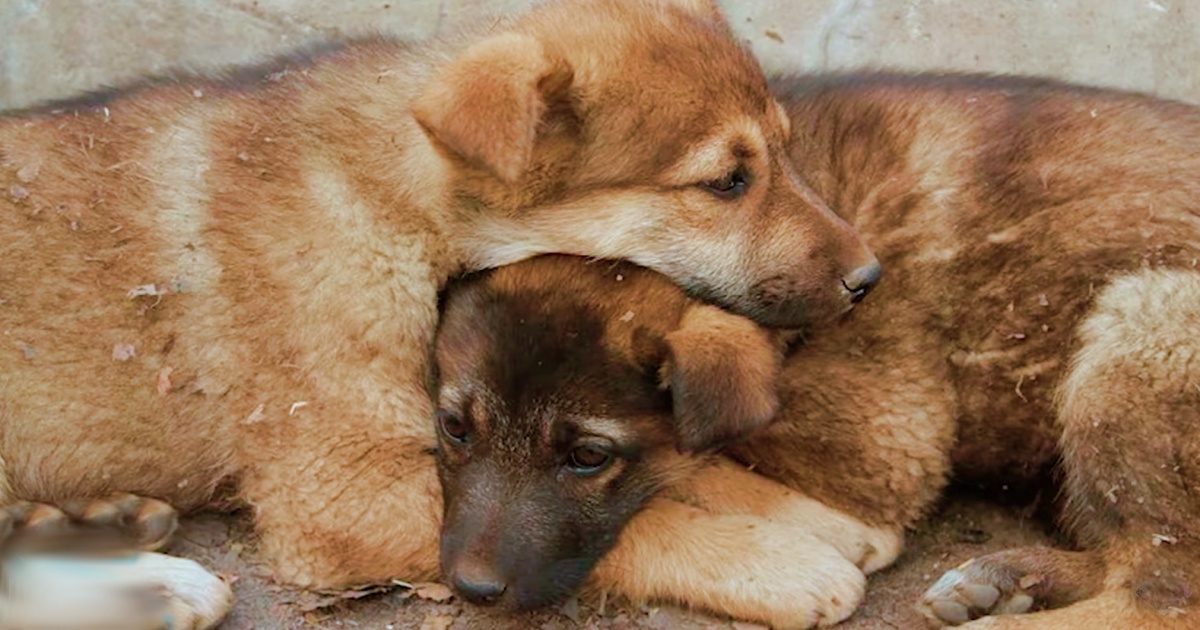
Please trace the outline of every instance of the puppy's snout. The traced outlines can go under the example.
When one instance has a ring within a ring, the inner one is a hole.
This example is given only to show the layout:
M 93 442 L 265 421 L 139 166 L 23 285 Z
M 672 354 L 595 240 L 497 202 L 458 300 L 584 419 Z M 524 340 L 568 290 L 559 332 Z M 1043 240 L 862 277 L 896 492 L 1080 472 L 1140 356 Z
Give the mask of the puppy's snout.
M 859 267 L 842 278 L 842 284 L 850 294 L 850 301 L 854 304 L 861 302 L 866 296 L 878 283 L 882 275 L 882 268 L 878 261 L 874 259 L 872 261 Z
M 495 604 L 508 588 L 502 579 L 481 562 L 467 560 L 457 564 L 452 570 L 450 578 L 451 584 L 461 597 L 476 605 L 487 606 Z

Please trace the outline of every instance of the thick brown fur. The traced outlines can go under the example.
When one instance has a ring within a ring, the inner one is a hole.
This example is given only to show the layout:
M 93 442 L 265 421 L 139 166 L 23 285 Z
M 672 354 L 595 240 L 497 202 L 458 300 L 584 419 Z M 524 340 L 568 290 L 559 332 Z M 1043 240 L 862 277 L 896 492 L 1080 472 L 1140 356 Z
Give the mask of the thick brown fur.
M 1200 504 L 1194 494 L 1200 472 L 1200 368 L 1200 268 L 1200 109 L 1180 103 L 1020 78 L 865 76 L 786 80 L 777 87 L 793 120 L 793 161 L 809 182 L 862 231 L 889 270 L 889 281 L 841 325 L 812 334 L 811 343 L 788 362 L 782 384 L 783 421 L 741 447 L 734 456 L 876 526 L 903 528 L 927 510 L 951 471 L 961 480 L 997 487 L 1044 483 L 1061 459 L 1064 528 L 1105 567 L 1104 571 L 1071 570 L 1088 562 L 1062 561 L 1068 583 L 1034 606 L 1066 605 L 1076 595 L 1099 594 L 1076 605 L 1024 619 L 1021 627 L 1152 627 L 1193 623 L 1200 590 Z M 1031 549 L 991 560 L 1009 565 L 1028 563 L 1026 585 L 1050 574 L 1043 550 Z M 971 617 L 989 612 L 985 606 L 970 610 Z
M 543 5 L 528 14 L 456 38 L 414 46 L 374 38 L 322 50 L 303 60 L 230 74 L 232 78 L 155 81 L 104 96 L 0 117 L 0 439 L 0 501 L 58 502 L 128 491 L 166 501 L 182 510 L 243 504 L 251 506 L 277 578 L 302 585 L 324 587 L 436 575 L 441 499 L 435 471 L 429 355 L 437 317 L 437 292 L 450 277 L 551 251 L 631 259 L 668 275 L 691 292 L 772 324 L 798 324 L 842 314 L 869 284 L 877 265 L 854 231 L 795 177 L 786 156 L 787 124 L 757 65 L 708 1 L 576 0 Z
M 1009 628 L 1183 628 L 1197 625 L 1200 572 L 1200 316 L 1200 109 L 1135 95 L 1016 78 L 865 75 L 788 79 L 776 85 L 792 120 L 791 153 L 797 170 L 832 205 L 857 226 L 888 268 L 888 280 L 842 323 L 808 329 L 805 343 L 783 365 L 778 419 L 765 430 L 725 451 L 744 467 L 709 468 L 647 503 L 594 576 L 600 585 L 620 576 L 627 591 L 639 592 L 623 569 L 646 566 L 645 556 L 661 560 L 645 575 L 704 591 L 705 578 L 740 571 L 724 601 L 692 599 L 712 609 L 739 610 L 749 618 L 791 628 L 835 621 L 846 614 L 819 602 L 855 596 L 853 574 L 825 578 L 825 592 L 810 585 L 819 568 L 850 561 L 869 571 L 896 558 L 894 540 L 932 508 L 952 476 L 973 485 L 1041 488 L 1049 496 L 1057 479 L 1065 508 L 1060 523 L 1079 545 L 1076 549 L 1028 548 L 979 558 L 943 576 L 920 604 L 935 622 Z M 721 517 L 748 518 L 738 533 L 722 535 L 709 526 Z M 774 587 L 799 594 L 791 607 L 767 603 Z M 805 500 L 841 518 L 824 522 L 804 515 Z M 782 522 L 794 532 L 789 543 L 763 534 Z M 778 546 L 774 556 L 754 552 L 765 537 Z M 648 305 L 611 300 L 636 313 Z M 731 560 L 731 549 L 745 549 L 744 561 Z

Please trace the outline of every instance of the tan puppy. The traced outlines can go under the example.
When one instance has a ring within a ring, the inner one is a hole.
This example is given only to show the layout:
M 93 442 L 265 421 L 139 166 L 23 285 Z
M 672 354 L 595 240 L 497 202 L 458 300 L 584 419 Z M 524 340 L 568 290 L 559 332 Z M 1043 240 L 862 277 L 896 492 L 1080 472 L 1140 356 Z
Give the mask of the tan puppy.
M 494 273 L 485 283 L 496 297 L 445 316 L 452 343 L 438 346 L 449 368 L 443 388 L 443 475 L 449 501 L 443 551 L 450 581 L 552 595 L 567 571 L 555 560 L 589 558 L 627 521 L 618 542 L 593 573 L 594 582 L 652 598 L 663 584 L 701 594 L 685 602 L 788 628 L 844 619 L 860 601 L 864 574 L 894 561 L 903 532 L 930 509 L 951 476 L 993 487 L 1048 483 L 1056 462 L 1062 463 L 1063 526 L 1080 544 L 1076 551 L 1030 547 L 979 558 L 944 575 L 920 603 L 933 622 L 984 628 L 1195 628 L 1200 584 L 1200 167 L 1200 110 L 1188 105 L 1033 80 L 962 77 L 867 76 L 784 80 L 778 87 L 792 119 L 791 155 L 799 171 L 859 227 L 891 271 L 878 293 L 842 323 L 807 330 L 807 341 L 782 366 L 778 419 L 769 427 L 725 452 L 743 465 L 705 459 L 682 464 L 666 445 L 690 434 L 687 396 L 700 391 L 734 407 L 716 416 L 736 426 L 744 409 L 736 392 L 755 392 L 776 359 L 735 320 L 688 322 L 689 303 L 663 279 L 621 267 L 601 271 L 581 260 L 532 261 Z M 684 333 L 727 362 L 724 381 L 662 380 L 657 367 L 664 359 L 669 375 L 689 357 L 636 352 L 638 337 L 672 339 Z M 467 511 L 481 486 L 506 499 L 491 513 Z M 541 330 L 489 325 L 523 313 L 545 318 Z M 559 533 L 585 530 L 583 552 Z M 640 371 L 670 389 L 670 398 L 636 377 Z M 547 348 L 569 348 L 551 368 Z M 487 536 L 516 522 L 515 536 Z M 525 385 L 497 387 L 506 373 Z M 599 512 L 607 529 L 586 529 Z M 722 590 L 706 585 L 718 576 L 728 581 Z M 551 288 L 569 289 L 583 297 L 573 300 Z M 792 592 L 790 607 L 771 597 Z M 644 510 L 629 519 L 631 500 Z
M 219 78 L 152 81 L 107 95 L 10 114 L 0 120 L 0 427 L 0 504 L 17 500 L 54 503 L 122 491 L 160 498 L 182 509 L 249 503 L 278 578 L 314 588 L 435 575 L 436 541 L 442 506 L 434 468 L 428 357 L 437 317 L 437 292 L 450 276 L 549 252 L 628 258 L 664 273 L 694 293 L 769 323 L 792 325 L 843 313 L 873 285 L 880 268 L 854 232 L 796 178 L 785 152 L 789 126 L 754 60 L 707 0 L 577 0 L 550 4 L 477 32 L 417 47 L 381 40 L 361 41 Z
M 891 270 L 891 281 L 843 325 L 817 332 L 784 369 L 781 421 L 732 452 L 741 461 L 871 525 L 901 531 L 929 508 L 952 471 L 961 480 L 997 487 L 1047 483 L 1056 462 L 1062 463 L 1063 525 L 1083 550 L 1022 549 L 978 559 L 948 574 L 927 594 L 923 604 L 932 619 L 951 624 L 990 614 L 1059 608 L 1023 618 L 993 617 L 971 627 L 1088 628 L 1194 627 L 1200 586 L 1200 503 L 1194 495 L 1200 476 L 1200 269 L 1200 110 L 1184 104 L 1018 78 L 869 76 L 785 81 L 779 86 L 793 123 L 792 157 L 807 180 L 860 228 Z

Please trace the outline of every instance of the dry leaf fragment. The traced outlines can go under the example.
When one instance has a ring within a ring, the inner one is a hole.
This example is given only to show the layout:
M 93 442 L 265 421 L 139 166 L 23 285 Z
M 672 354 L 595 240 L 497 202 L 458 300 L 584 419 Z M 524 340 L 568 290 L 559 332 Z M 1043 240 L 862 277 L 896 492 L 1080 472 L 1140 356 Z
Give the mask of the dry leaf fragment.
M 136 350 L 134 344 L 124 343 L 118 343 L 114 345 L 112 353 L 112 359 L 116 361 L 126 361 L 136 356 Z
M 295 604 L 300 611 L 306 613 L 312 613 L 338 604 L 347 600 L 354 600 L 381 593 L 391 590 L 389 586 L 368 586 L 363 588 L 320 592 L 307 591 L 300 594 Z
M 576 596 L 570 598 L 559 607 L 559 612 L 576 624 L 580 623 L 582 619 L 582 613 L 578 597 Z
M 165 395 L 169 393 L 172 387 L 170 376 L 173 371 L 173 368 L 169 366 L 165 366 L 159 370 L 156 380 L 156 391 L 161 395 Z
M 419 630 L 447 630 L 453 622 L 456 617 L 452 615 L 439 613 L 434 613 L 426 616 L 422 622 Z
M 413 585 L 413 591 L 416 596 L 424 600 L 436 602 L 445 602 L 452 598 L 453 594 L 447 586 L 439 583 L 418 583 Z

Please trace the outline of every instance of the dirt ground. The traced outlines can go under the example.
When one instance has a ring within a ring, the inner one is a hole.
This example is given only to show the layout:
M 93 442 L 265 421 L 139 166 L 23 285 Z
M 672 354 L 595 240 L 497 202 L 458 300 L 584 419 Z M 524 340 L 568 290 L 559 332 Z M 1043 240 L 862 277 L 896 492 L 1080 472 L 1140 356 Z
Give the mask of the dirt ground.
M 170 551 L 194 559 L 233 579 L 238 605 L 221 630 L 370 628 L 375 629 L 465 630 L 478 628 L 558 630 L 707 629 L 749 630 L 758 626 L 725 620 L 669 606 L 643 605 L 621 601 L 600 602 L 598 597 L 572 601 L 555 609 L 522 616 L 505 616 L 458 602 L 438 585 L 419 585 L 416 590 L 400 586 L 386 592 L 356 593 L 346 598 L 294 591 L 271 582 L 256 550 L 254 536 L 244 515 L 202 515 L 186 519 Z M 1016 546 L 1053 543 L 1044 522 L 1032 516 L 1032 508 L 1001 506 L 958 491 L 945 501 L 940 510 L 909 536 L 904 554 L 894 566 L 872 577 L 865 604 L 852 618 L 837 627 L 841 630 L 920 629 L 927 627 L 912 606 L 924 589 L 944 571 L 972 557 Z

